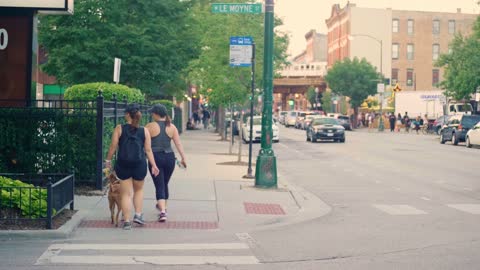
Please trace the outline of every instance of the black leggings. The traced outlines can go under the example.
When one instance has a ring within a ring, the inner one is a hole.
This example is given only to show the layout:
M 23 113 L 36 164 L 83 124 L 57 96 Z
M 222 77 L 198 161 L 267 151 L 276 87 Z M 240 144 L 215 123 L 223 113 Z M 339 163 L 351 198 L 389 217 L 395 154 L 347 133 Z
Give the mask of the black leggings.
M 154 152 L 153 154 L 157 166 L 160 172 L 157 176 L 153 176 L 150 164 L 149 165 L 149 169 L 152 176 L 156 191 L 156 200 L 165 200 L 169 198 L 168 184 L 171 177 L 173 173 L 175 166 L 175 156 L 173 152 L 169 153 L 161 152 Z

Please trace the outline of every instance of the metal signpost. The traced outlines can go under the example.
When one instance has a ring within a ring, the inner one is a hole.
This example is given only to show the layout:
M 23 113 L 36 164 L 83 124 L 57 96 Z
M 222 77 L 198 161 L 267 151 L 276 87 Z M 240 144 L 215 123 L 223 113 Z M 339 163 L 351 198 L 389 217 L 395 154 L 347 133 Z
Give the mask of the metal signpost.
M 378 131 L 384 131 L 383 111 L 383 103 L 385 88 L 385 84 L 383 83 L 378 83 L 377 86 L 377 93 L 379 94 L 380 104 L 380 115 Z
M 272 124 L 273 82 L 273 74 L 274 26 L 274 0 L 266 0 L 265 11 L 265 19 L 264 48 L 264 70 L 263 74 L 264 78 L 264 95 L 262 119 L 261 149 L 257 158 L 255 180 L 255 187 L 272 188 L 277 188 L 277 175 L 276 158 L 272 146 L 272 139 L 273 135 Z

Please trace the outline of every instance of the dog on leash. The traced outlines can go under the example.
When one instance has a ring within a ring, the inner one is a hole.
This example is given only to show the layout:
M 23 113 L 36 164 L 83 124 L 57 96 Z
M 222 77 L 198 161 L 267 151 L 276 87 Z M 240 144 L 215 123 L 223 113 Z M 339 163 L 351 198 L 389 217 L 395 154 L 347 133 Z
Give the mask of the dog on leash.
M 111 223 L 118 227 L 118 223 L 119 215 L 121 211 L 121 207 L 120 186 L 120 181 L 116 176 L 115 172 L 113 172 L 109 174 L 108 179 L 108 188 L 109 186 L 108 194 L 108 198 L 109 206 L 111 217 Z M 115 215 L 115 212 L 115 208 L 117 208 L 117 211 Z

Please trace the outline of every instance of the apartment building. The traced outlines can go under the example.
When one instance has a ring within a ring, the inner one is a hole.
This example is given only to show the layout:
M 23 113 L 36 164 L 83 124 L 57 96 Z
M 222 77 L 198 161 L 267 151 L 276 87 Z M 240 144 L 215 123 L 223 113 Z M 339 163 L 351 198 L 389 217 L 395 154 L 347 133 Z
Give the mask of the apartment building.
M 332 7 L 331 17 L 326 20 L 328 31 L 328 67 L 332 66 L 337 61 L 346 58 L 365 58 L 381 72 L 387 78 L 391 78 L 392 84 L 399 83 L 403 90 L 438 90 L 438 84 L 443 78 L 443 69 L 435 67 L 435 63 L 441 54 L 448 53 L 450 43 L 457 32 L 468 36 L 478 14 L 465 14 L 459 9 L 455 12 L 449 13 L 366 8 L 357 7 L 353 2 L 342 8 L 337 4 Z
M 435 67 L 435 63 L 441 54 L 447 54 L 450 50 L 449 45 L 457 33 L 464 35 L 470 35 L 472 31 L 472 27 L 477 17 L 477 14 L 463 14 L 459 8 L 456 13 L 447 13 L 412 11 L 400 11 L 394 10 L 392 13 L 391 34 L 392 32 L 391 53 L 392 70 L 391 77 L 393 83 L 398 82 L 404 90 L 439 90 L 438 84 L 443 80 L 443 69 Z

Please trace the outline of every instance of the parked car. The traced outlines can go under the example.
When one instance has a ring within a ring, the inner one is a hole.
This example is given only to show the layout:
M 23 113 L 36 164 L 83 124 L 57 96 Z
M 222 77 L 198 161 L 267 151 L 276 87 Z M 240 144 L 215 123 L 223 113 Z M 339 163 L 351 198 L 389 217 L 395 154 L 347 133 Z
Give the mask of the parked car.
M 443 125 L 444 127 L 448 121 L 448 120 L 450 117 L 449 115 L 445 115 L 436 119 L 433 124 L 433 128 L 435 133 L 439 135 L 440 135 Z
M 328 116 L 333 118 L 337 119 L 341 126 L 342 125 L 346 130 L 350 130 L 352 129 L 351 126 L 350 119 L 348 116 L 336 113 L 330 113 L 332 114 L 328 114 Z
M 306 133 L 307 141 L 315 142 L 318 140 L 331 140 L 344 143 L 345 141 L 345 128 L 339 123 L 337 119 L 332 118 L 328 117 L 315 117 L 312 121 L 308 127 Z
M 480 145 L 480 122 L 478 122 L 475 126 L 468 131 L 466 135 L 466 147 L 470 148 L 474 145 Z
M 300 128 L 303 130 L 307 130 L 305 129 L 309 126 L 313 119 L 318 117 L 319 115 L 315 113 L 313 114 L 307 115 L 302 123 L 302 127 Z
M 295 128 L 300 129 L 303 127 L 303 123 L 306 117 L 306 116 L 314 114 L 314 112 L 300 112 L 296 119 L 295 126 Z
M 286 111 L 280 111 L 278 120 L 280 124 L 285 125 L 285 121 L 286 115 L 289 113 Z
M 453 115 L 449 120 L 447 124 L 442 129 L 440 136 L 440 143 L 443 144 L 447 141 L 451 141 L 453 145 L 458 145 L 459 142 L 465 142 L 467 132 L 477 124 L 480 120 L 480 115 Z
M 262 129 L 262 117 L 260 116 L 254 116 L 253 119 L 253 142 L 257 142 L 261 141 Z M 246 124 L 241 128 L 243 128 L 242 133 L 242 138 L 245 142 L 249 142 L 250 140 L 250 118 L 248 118 Z M 279 137 L 279 129 L 275 120 L 272 124 L 273 133 L 273 137 L 272 141 L 275 142 L 279 142 L 280 138 Z
M 294 126 L 296 122 L 296 119 L 300 112 L 298 111 L 289 111 L 287 115 L 285 117 L 285 127 L 287 127 Z

